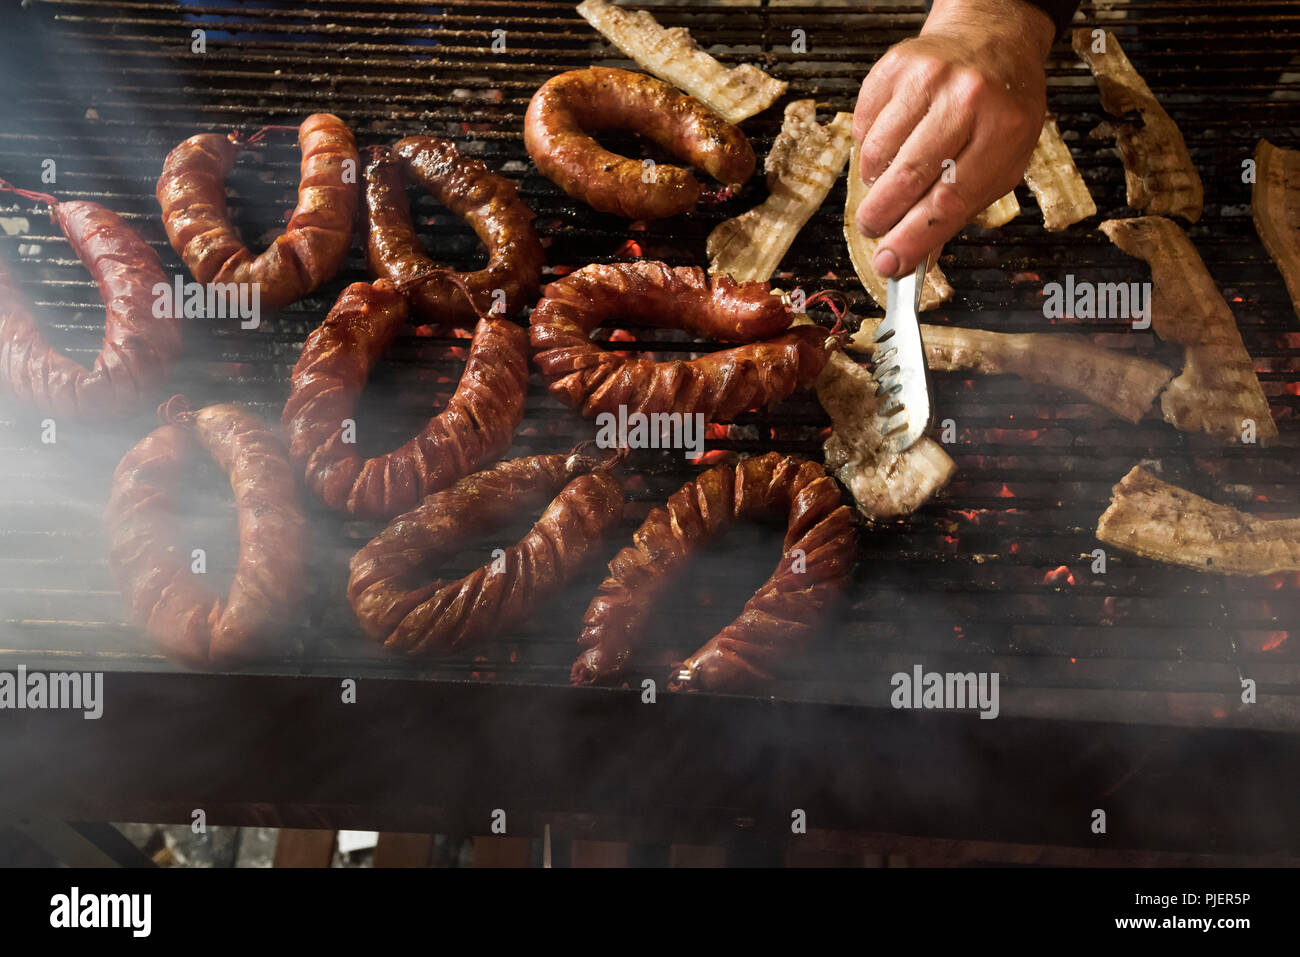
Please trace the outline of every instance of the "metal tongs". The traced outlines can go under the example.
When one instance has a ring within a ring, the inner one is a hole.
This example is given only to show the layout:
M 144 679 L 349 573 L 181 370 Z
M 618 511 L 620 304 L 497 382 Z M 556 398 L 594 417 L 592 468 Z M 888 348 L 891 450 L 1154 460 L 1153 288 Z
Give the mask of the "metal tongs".
M 931 406 L 928 372 L 919 324 L 919 307 L 928 261 L 924 259 L 912 275 L 898 280 L 888 279 L 886 315 L 876 328 L 872 375 L 877 383 L 877 395 L 883 399 L 876 413 L 880 432 L 886 443 L 896 452 L 905 451 L 921 438 L 930 422 Z

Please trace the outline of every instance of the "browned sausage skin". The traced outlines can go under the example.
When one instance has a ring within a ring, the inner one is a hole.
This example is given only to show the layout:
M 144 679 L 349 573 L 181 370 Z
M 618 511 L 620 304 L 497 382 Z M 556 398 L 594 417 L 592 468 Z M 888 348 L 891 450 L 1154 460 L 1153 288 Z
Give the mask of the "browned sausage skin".
M 312 114 L 300 125 L 298 139 L 302 156 L 298 203 L 284 232 L 257 258 L 247 249 L 229 220 L 224 182 L 242 148 L 236 135 L 200 134 L 186 140 L 168 154 L 156 191 L 168 238 L 198 283 L 258 283 L 261 309 L 279 309 L 306 296 L 337 273 L 348 255 L 359 198 L 359 157 L 353 136 L 342 120 L 331 114 Z
M 155 286 L 168 283 L 156 253 L 118 215 L 92 202 L 68 202 L 55 205 L 52 211 L 58 225 L 97 284 L 106 309 L 103 347 L 89 370 L 52 347 L 43 336 L 35 320 L 23 302 L 16 282 L 0 262 L 0 390 L 45 412 L 85 420 L 102 420 L 124 414 L 166 381 L 171 364 L 181 350 L 180 321 L 173 316 L 154 316 Z
M 125 597 L 131 617 L 172 658 L 195 667 L 223 666 L 258 657 L 271 651 L 294 615 L 305 588 L 306 524 L 284 445 L 255 415 L 235 405 L 224 404 L 177 414 L 130 450 L 116 469 L 106 516 L 111 565 Z M 239 524 L 240 546 L 238 564 L 231 589 L 223 602 L 192 572 L 190 549 L 179 544 L 176 492 L 185 477 L 187 460 L 202 449 L 212 456 L 230 477 Z
M 703 188 L 687 170 L 665 164 L 654 166 L 604 150 L 586 131 L 602 129 L 625 129 L 641 133 L 669 152 L 714 177 L 728 187 L 740 186 L 753 175 L 756 163 L 754 152 L 743 132 L 693 98 L 650 76 L 611 68 L 595 67 L 562 73 L 546 82 L 533 96 L 525 117 L 525 146 L 540 171 L 570 195 L 601 211 L 636 219 L 662 219 L 694 209 Z
M 774 572 L 746 604 L 740 616 L 672 672 L 671 690 L 737 691 L 769 681 L 780 665 L 803 651 L 832 600 L 845 588 L 855 552 L 852 516 L 832 478 L 815 462 L 774 452 L 708 470 L 673 494 L 664 508 L 654 508 L 634 535 L 634 545 L 619 552 L 609 564 L 609 573 L 587 611 L 579 644 L 585 649 L 574 664 L 570 677 L 577 684 L 604 684 L 620 682 L 643 640 L 651 609 L 681 580 L 694 553 L 740 519 L 784 521 L 787 527 L 781 560 Z
M 531 318 L 531 342 L 537 367 L 549 380 L 551 393 L 589 418 L 627 406 L 628 412 L 702 413 L 712 421 L 728 421 L 743 412 L 778 402 L 815 379 L 826 363 L 825 331 L 811 325 L 787 329 L 794 317 L 764 283 L 736 283 L 726 276 L 710 282 L 701 270 L 691 267 L 672 268 L 656 261 L 587 266 L 547 286 Z M 719 339 L 749 343 L 688 361 L 657 362 L 615 355 L 589 339 L 590 333 L 609 316 L 652 322 Z
M 309 336 L 292 374 L 292 390 L 282 414 L 293 460 L 311 491 L 330 507 L 361 517 L 387 519 L 415 506 L 427 494 L 447 486 L 506 451 L 522 418 L 528 379 L 527 332 L 507 319 L 483 319 L 476 328 L 465 370 L 445 410 L 432 418 L 418 435 L 388 455 L 367 459 L 345 440 L 345 420 L 351 419 L 369 374 L 408 319 L 407 299 L 390 283 L 382 279 L 373 285 L 358 282 L 346 288 L 324 322 Z
M 450 653 L 478 639 L 500 634 L 526 620 L 542 601 L 561 590 L 598 551 L 600 542 L 622 519 L 623 495 L 621 483 L 586 455 L 538 455 L 502 462 L 430 496 L 415 509 L 399 517 L 352 558 L 348 597 L 365 632 L 395 652 L 415 656 Z M 539 505 L 555 496 L 526 537 L 492 561 L 457 581 L 418 582 L 419 573 L 459 550 L 471 535 L 498 527 L 525 510 Z
M 380 147 L 366 170 L 367 262 L 373 275 L 400 283 L 422 276 L 430 277 L 409 290 L 412 312 L 425 323 L 473 325 L 481 315 L 511 316 L 537 299 L 545 253 L 532 225 L 534 214 L 519 198 L 516 184 L 491 172 L 483 162 L 461 155 L 450 141 L 431 137 L 409 137 L 398 142 L 391 151 Z M 488 250 L 490 260 L 483 270 L 449 276 L 426 255 L 413 224 L 405 187 L 409 177 L 452 213 L 468 222 Z

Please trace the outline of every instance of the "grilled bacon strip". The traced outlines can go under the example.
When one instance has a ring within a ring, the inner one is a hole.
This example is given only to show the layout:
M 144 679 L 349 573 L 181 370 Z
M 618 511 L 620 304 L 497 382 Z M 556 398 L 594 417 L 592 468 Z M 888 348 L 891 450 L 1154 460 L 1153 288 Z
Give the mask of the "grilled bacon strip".
M 306 523 L 283 442 L 250 412 L 230 404 L 213 405 L 196 412 L 180 412 L 181 405 L 173 399 L 169 421 L 148 435 L 127 453 L 115 471 L 105 521 L 110 547 L 109 561 L 125 597 L 132 620 L 150 636 L 169 657 L 195 667 L 222 667 L 262 656 L 275 649 L 283 628 L 290 624 L 306 587 Z M 239 525 L 240 549 L 233 583 L 225 599 L 217 597 L 191 569 L 191 548 L 180 544 L 175 490 L 185 481 L 188 461 L 202 449 L 212 456 L 230 478 Z
M 775 403 L 814 381 L 826 362 L 825 333 L 808 326 L 787 330 L 793 316 L 765 283 L 739 283 L 722 276 L 710 283 L 701 269 L 691 267 L 671 268 L 660 262 L 639 262 L 587 266 L 547 286 L 530 320 L 534 362 L 548 380 L 551 394 L 589 418 L 627 406 L 628 412 L 703 414 L 711 421 L 728 422 L 743 412 Z M 614 355 L 588 337 L 609 316 L 645 321 L 706 336 L 745 344 L 688 361 L 657 362 Z
M 1208 500 L 1159 479 L 1137 465 L 1113 488 L 1111 503 L 1098 522 L 1097 536 L 1100 541 L 1154 560 L 1183 566 L 1203 572 L 1237 576 L 1259 576 L 1300 570 L 1300 518 L 1268 521 Z
M 348 598 L 365 632 L 390 650 L 413 657 L 454 652 L 472 642 L 501 633 L 526 621 L 542 601 L 561 590 L 598 551 L 600 541 L 621 521 L 623 502 L 622 484 L 585 455 L 538 455 L 499 463 L 426 498 L 418 507 L 400 516 L 351 559 Z M 461 549 L 472 535 L 501 526 L 524 510 L 541 504 L 555 496 L 526 537 L 490 562 L 459 580 L 418 583 L 423 572 Z
M 664 507 L 654 507 L 634 536 L 634 545 L 619 552 L 609 564 L 609 573 L 587 610 L 579 643 L 584 649 L 571 670 L 574 684 L 608 684 L 620 681 L 644 639 L 650 610 L 688 572 L 691 556 L 738 520 L 785 520 L 787 527 L 781 560 L 770 577 L 747 602 L 740 616 L 673 670 L 672 690 L 739 691 L 769 681 L 781 664 L 799 654 L 814 637 L 816 626 L 849 579 L 855 548 L 851 512 L 843 503 L 834 481 L 814 462 L 774 452 L 707 470 L 673 494 Z
M 532 97 L 525 118 L 525 146 L 540 172 L 569 194 L 598 210 L 634 219 L 662 219 L 694 209 L 703 187 L 686 169 L 666 164 L 651 165 L 606 151 L 585 131 L 601 129 L 634 130 L 733 189 L 751 178 L 756 164 L 754 152 L 743 132 L 694 99 L 653 77 L 616 69 L 594 67 L 562 73 L 548 80 Z
M 173 316 L 154 316 L 154 286 L 168 283 L 157 254 L 115 213 L 93 202 L 56 203 L 52 211 L 61 231 L 96 282 L 105 305 L 104 343 L 90 370 L 48 344 L 24 301 L 16 281 L 0 262 L 0 390 L 47 414 L 98 422 L 124 414 L 163 383 L 181 349 L 180 320 Z
M 429 421 L 421 432 L 399 448 L 383 456 L 366 459 L 345 438 L 345 420 L 351 419 L 369 374 L 407 320 L 407 300 L 390 284 L 382 279 L 373 285 L 358 282 L 346 288 L 322 325 L 309 336 L 292 373 L 292 390 L 281 417 L 289 437 L 291 457 L 311 491 L 330 507 L 363 518 L 389 518 L 415 506 L 424 496 L 447 486 L 505 452 L 523 416 L 528 381 L 527 332 L 509 320 L 481 319 L 470 345 L 469 358 L 456 389 L 444 410 Z
M 482 161 L 463 156 L 450 141 L 431 137 L 406 137 L 389 150 L 380 150 L 367 168 L 365 195 L 368 224 L 367 261 L 373 275 L 399 283 L 422 276 L 428 278 L 408 290 L 412 312 L 427 324 L 473 325 L 481 315 L 498 314 L 508 318 L 537 300 L 545 255 L 532 223 L 535 214 L 520 200 L 515 183 L 490 171 Z M 453 214 L 468 222 L 488 250 L 489 262 L 482 270 L 449 276 L 426 255 L 414 227 L 405 189 L 408 178 L 415 181 Z
M 823 447 L 826 465 L 850 492 L 860 512 L 872 520 L 884 520 L 907 515 L 919 508 L 945 486 L 957 469 L 953 461 L 938 443 L 926 436 L 899 454 L 882 437 L 876 415 L 880 405 L 876 383 L 869 370 L 839 352 L 832 354 L 816 384 L 818 398 L 832 421 L 832 430 Z M 855 337 L 860 345 L 866 339 Z
M 766 109 L 785 93 L 788 85 L 748 63 L 728 68 L 702 50 L 685 28 L 664 28 L 647 11 L 629 11 L 601 0 L 584 0 L 575 8 L 588 22 L 641 68 L 699 100 L 730 123 L 735 124 Z
M 857 171 L 861 168 L 859 158 L 861 142 L 854 146 L 848 165 L 848 179 L 843 227 L 844 234 L 854 269 L 865 290 L 880 307 L 887 308 L 887 281 L 871 265 L 879 241 L 863 236 L 856 227 L 855 217 L 857 209 L 867 194 L 868 188 Z M 927 270 L 922 290 L 921 310 L 929 310 L 952 298 L 953 291 L 935 258 Z
M 1113 116 L 1119 119 L 1136 112 L 1141 122 L 1103 123 L 1093 134 L 1114 138 L 1125 169 L 1128 206 L 1151 215 L 1177 215 L 1192 223 L 1200 218 L 1203 207 L 1203 184 L 1191 159 L 1181 132 L 1128 59 L 1115 36 L 1109 32 L 1104 33 L 1104 52 L 1093 52 L 1092 28 L 1076 28 L 1073 33 L 1073 48 L 1090 69 L 1098 86 L 1103 107 Z
M 769 194 L 762 204 L 717 226 L 707 237 L 710 275 L 726 274 L 738 281 L 766 281 L 771 277 L 801 229 L 822 204 L 843 169 L 852 147 L 852 114 L 839 112 L 828 124 L 817 124 L 815 100 L 798 100 L 786 106 L 782 128 L 764 162 Z
M 972 219 L 972 223 L 982 228 L 988 229 L 1000 227 L 1013 220 L 1019 213 L 1021 208 L 1013 190 L 991 204 L 979 213 Z
M 200 134 L 186 140 L 168 154 L 156 191 L 169 241 L 199 283 L 258 283 L 261 308 L 278 309 L 302 298 L 334 276 L 345 261 L 350 247 L 358 200 L 359 155 L 352 134 L 341 119 L 331 114 L 312 114 L 299 127 L 298 141 L 302 156 L 297 205 L 284 232 L 255 259 L 229 221 L 224 182 L 242 148 L 236 135 Z
M 984 374 L 1014 374 L 1028 381 L 1070 391 L 1130 422 L 1138 422 L 1155 401 L 1174 373 L 1157 362 L 1100 347 L 1081 336 L 1062 334 L 1012 334 L 923 323 L 922 333 L 929 369 L 939 371 L 972 371 Z
M 1262 138 L 1257 145 L 1255 153 L 1256 166 L 1254 183 L 1252 187 L 1252 211 L 1257 233 L 1282 274 L 1295 309 L 1300 315 L 1300 151 L 1278 148 Z
M 1048 115 L 1045 120 L 1036 146 L 1031 156 L 1024 175 L 1024 180 L 1036 197 L 1043 216 L 1044 226 L 1048 231 L 1060 231 L 1072 224 L 1096 214 L 1096 206 L 1074 162 L 1070 151 L 1061 136 L 1055 117 Z
M 1196 249 L 1178 225 L 1164 217 L 1148 216 L 1138 218 L 1102 221 L 1100 228 L 1121 250 L 1150 264 L 1152 275 L 1152 328 L 1161 339 L 1181 345 L 1184 350 L 1184 369 L 1167 387 L 1160 401 L 1165 420 L 1181 430 L 1205 432 L 1227 440 L 1240 441 L 1246 420 L 1253 420 L 1257 441 L 1264 442 L 1277 436 L 1277 429 L 1232 312 L 1216 287 Z

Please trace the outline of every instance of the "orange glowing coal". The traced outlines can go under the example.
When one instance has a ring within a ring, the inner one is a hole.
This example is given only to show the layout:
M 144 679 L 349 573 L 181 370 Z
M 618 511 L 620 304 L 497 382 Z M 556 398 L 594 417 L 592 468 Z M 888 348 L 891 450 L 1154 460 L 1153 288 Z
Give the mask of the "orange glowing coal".
M 729 437 L 729 425 L 722 423 L 708 423 L 705 428 L 705 439 L 724 439 Z
M 1261 651 L 1271 651 L 1281 646 L 1289 638 L 1289 632 L 1285 631 L 1274 631 L 1268 633 L 1264 641 L 1261 646 Z
M 1014 494 L 1004 482 L 998 494 L 998 497 L 1003 498 L 1015 498 Z
M 1075 580 L 1068 566 L 1062 565 L 1057 568 L 1046 573 L 1043 578 L 1043 584 L 1059 585 L 1063 583 L 1071 585 L 1075 585 Z
M 622 244 L 615 252 L 616 256 L 624 257 L 639 258 L 643 257 L 643 253 L 642 246 L 634 240 L 629 239 Z

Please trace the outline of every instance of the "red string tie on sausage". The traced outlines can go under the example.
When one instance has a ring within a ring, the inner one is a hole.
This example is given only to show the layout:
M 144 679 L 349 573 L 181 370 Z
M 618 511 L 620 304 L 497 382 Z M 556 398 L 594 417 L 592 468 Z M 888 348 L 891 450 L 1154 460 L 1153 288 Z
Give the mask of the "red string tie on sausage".
M 57 198 L 49 194 L 22 189 L 15 186 L 6 180 L 0 178 L 0 192 L 7 192 L 32 201 L 46 204 L 50 206 L 50 212 L 52 219 L 54 214 L 54 207 L 60 204 Z
M 698 205 L 717 205 L 728 201 L 736 195 L 736 190 L 729 186 L 726 186 L 714 189 L 703 189 L 700 194 L 698 201 Z
M 192 409 L 192 405 L 186 396 L 178 394 L 173 396 L 158 406 L 157 416 L 160 423 L 175 425 L 186 428 L 194 428 L 196 414 Z
M 568 454 L 570 461 L 575 460 L 582 462 L 589 463 L 592 471 L 608 471 L 619 465 L 627 456 L 630 450 L 625 446 L 621 446 L 608 450 L 609 454 L 603 461 L 598 461 L 588 454 L 588 450 L 594 447 L 598 447 L 595 439 L 587 439 L 577 444 Z
M 462 276 L 456 271 L 446 267 L 435 267 L 412 277 L 394 283 L 395 289 L 404 294 L 410 289 L 437 278 L 446 278 L 463 294 L 478 318 L 484 320 L 489 320 L 493 318 L 490 312 L 483 311 L 475 301 L 471 291 Z
M 299 127 L 290 125 L 266 125 L 247 137 L 239 131 L 232 131 L 230 135 L 231 141 L 240 146 L 246 148 L 260 144 L 265 140 L 267 133 L 274 131 L 298 131 Z
M 817 292 L 805 300 L 805 309 L 819 304 L 824 305 L 836 316 L 836 322 L 829 332 L 826 342 L 826 349 L 842 348 L 843 340 L 849 333 L 844 323 L 845 318 L 851 315 L 846 296 L 839 290 L 828 289 Z

